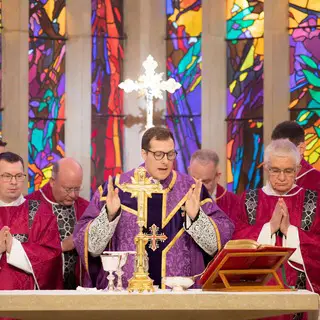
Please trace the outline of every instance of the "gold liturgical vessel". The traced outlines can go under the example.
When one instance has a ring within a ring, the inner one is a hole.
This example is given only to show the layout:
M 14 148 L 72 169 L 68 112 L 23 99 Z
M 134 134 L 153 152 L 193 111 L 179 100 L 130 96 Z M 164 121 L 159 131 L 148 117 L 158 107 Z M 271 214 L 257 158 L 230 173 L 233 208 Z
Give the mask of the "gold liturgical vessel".
M 120 185 L 123 191 L 131 193 L 131 197 L 137 197 L 137 213 L 138 211 L 137 223 L 139 227 L 139 232 L 134 239 L 136 248 L 135 269 L 133 276 L 128 282 L 128 291 L 131 292 L 136 291 L 140 292 L 147 291 L 154 291 L 153 280 L 149 277 L 148 268 L 148 256 L 145 247 L 148 242 L 151 242 L 150 248 L 155 251 L 158 246 L 158 241 L 164 241 L 168 238 L 163 234 L 158 235 L 157 232 L 159 228 L 154 225 L 150 228 L 151 234 L 147 234 L 143 233 L 143 227 L 146 227 L 147 216 L 148 212 L 147 207 L 147 198 L 151 198 L 153 193 L 162 193 L 162 186 L 159 182 L 155 182 L 146 177 L 146 168 L 140 167 L 136 169 L 132 178 L 132 183 L 127 183 Z

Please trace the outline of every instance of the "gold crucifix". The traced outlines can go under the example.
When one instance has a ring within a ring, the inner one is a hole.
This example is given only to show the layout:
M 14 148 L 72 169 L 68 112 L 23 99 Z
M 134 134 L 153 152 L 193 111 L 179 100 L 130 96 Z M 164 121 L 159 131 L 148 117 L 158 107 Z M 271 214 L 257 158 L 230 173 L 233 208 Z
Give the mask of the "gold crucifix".
M 136 247 L 136 261 L 135 270 L 132 277 L 128 282 L 128 288 L 129 292 L 138 291 L 138 292 L 149 291 L 154 291 L 153 284 L 153 280 L 149 277 L 148 270 L 148 257 L 144 246 L 150 241 L 150 235 L 144 234 L 143 232 L 143 228 L 146 224 L 147 212 L 148 214 L 147 205 L 147 197 L 151 198 L 153 193 L 162 193 L 162 186 L 159 182 L 155 182 L 150 178 L 146 178 L 146 168 L 140 167 L 135 170 L 134 175 L 131 179 L 131 183 L 126 183 L 121 185 L 121 189 L 125 192 L 131 193 L 131 197 L 137 197 L 137 213 L 138 211 L 137 223 L 139 227 L 139 232 L 134 239 Z M 164 235 L 160 235 L 163 240 L 165 236 Z
M 149 228 L 151 233 L 152 234 L 147 234 L 146 237 L 150 243 L 149 248 L 153 250 L 154 252 L 159 247 L 158 241 L 165 242 L 163 241 L 167 240 L 167 236 L 162 233 L 161 234 L 157 234 L 158 230 L 159 232 L 159 227 L 158 227 L 154 224 Z

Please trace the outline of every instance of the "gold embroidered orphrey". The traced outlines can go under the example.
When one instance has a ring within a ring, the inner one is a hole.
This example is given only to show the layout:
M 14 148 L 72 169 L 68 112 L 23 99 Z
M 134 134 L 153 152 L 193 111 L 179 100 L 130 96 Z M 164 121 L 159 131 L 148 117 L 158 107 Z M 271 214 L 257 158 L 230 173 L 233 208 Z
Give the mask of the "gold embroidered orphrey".
M 136 246 L 136 251 L 135 270 L 132 277 L 128 282 L 128 291 L 131 292 L 136 291 L 140 292 L 147 291 L 154 291 L 153 282 L 148 273 L 148 258 L 145 246 L 151 239 L 151 249 L 154 245 L 156 251 L 157 241 L 164 241 L 168 238 L 163 234 L 157 235 L 158 228 L 155 226 L 150 228 L 152 232 L 151 236 L 143 233 L 143 228 L 146 224 L 147 210 L 147 198 L 151 198 L 153 193 L 163 193 L 162 185 L 158 182 L 151 181 L 151 178 L 146 177 L 146 168 L 140 167 L 135 170 L 134 175 L 131 179 L 131 183 L 125 183 L 120 185 L 120 188 L 125 192 L 131 193 L 131 197 L 137 198 L 137 223 L 139 227 L 139 232 L 135 237 L 134 241 Z

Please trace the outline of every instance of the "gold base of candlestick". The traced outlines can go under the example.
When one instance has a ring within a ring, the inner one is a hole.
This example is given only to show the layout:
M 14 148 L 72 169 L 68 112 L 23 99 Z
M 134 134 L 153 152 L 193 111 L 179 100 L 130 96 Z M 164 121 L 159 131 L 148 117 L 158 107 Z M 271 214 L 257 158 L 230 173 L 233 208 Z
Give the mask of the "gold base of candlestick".
M 153 284 L 153 280 L 145 273 L 134 272 L 133 275 L 133 276 L 128 282 L 128 290 L 129 292 L 133 292 L 135 291 L 140 292 L 140 293 L 144 291 L 153 292 L 154 290 Z

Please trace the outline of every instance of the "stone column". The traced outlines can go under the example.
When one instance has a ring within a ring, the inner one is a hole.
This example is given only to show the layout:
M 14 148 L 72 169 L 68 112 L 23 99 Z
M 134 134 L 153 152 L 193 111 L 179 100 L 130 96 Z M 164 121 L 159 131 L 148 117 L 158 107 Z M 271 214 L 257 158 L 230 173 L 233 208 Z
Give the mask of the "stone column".
M 164 40 L 166 35 L 166 27 L 165 0 L 152 1 L 148 0 L 124 0 L 124 31 L 127 36 L 124 47 L 123 79 L 129 78 L 136 81 L 140 74 L 143 73 L 142 63 L 150 53 L 159 64 L 159 66 L 156 71 L 166 73 L 166 41 Z M 143 161 L 140 155 L 141 145 L 141 138 L 143 125 L 139 124 L 129 128 L 125 126 L 124 135 L 124 171 L 129 170 L 139 165 Z M 124 93 L 124 114 L 136 116 L 140 115 L 140 109 L 145 109 L 145 100 L 143 97 L 138 99 L 137 91 L 129 94 Z M 166 110 L 166 100 L 158 100 L 155 104 L 156 109 Z
M 66 156 L 74 158 L 79 161 L 83 168 L 84 172 L 82 197 L 89 199 L 90 195 L 90 174 L 91 160 L 90 156 L 91 138 L 91 41 L 91 0 L 68 0 L 66 4 L 67 20 L 67 35 L 68 39 L 66 43 L 66 115 L 65 136 Z
M 20 155 L 24 160 L 26 168 L 24 169 L 27 173 L 28 157 L 28 76 L 29 72 L 28 63 L 28 51 L 29 47 L 28 40 L 28 23 L 29 1 L 21 0 L 2 0 L 2 16 L 4 29 L 2 31 L 2 104 L 4 109 L 3 116 L 3 135 L 4 139 L 8 144 L 7 149 Z M 27 183 L 24 190 L 27 191 Z
M 289 47 L 288 24 L 288 1 L 269 0 L 264 2 L 265 24 L 265 33 L 264 37 L 265 41 L 264 83 L 264 144 L 266 145 L 270 142 L 272 130 L 278 123 L 289 119 L 289 114 L 288 107 L 290 102 L 289 79 Z
M 202 0 L 203 11 L 202 52 L 202 143 L 202 148 L 209 148 L 215 150 L 218 154 L 220 158 L 220 164 L 222 173 L 221 182 L 224 186 L 226 183 L 226 152 L 227 134 L 225 121 L 226 117 L 227 78 L 226 61 L 226 44 L 225 40 L 226 32 L 226 13 L 225 15 L 226 5 L 225 0 Z

